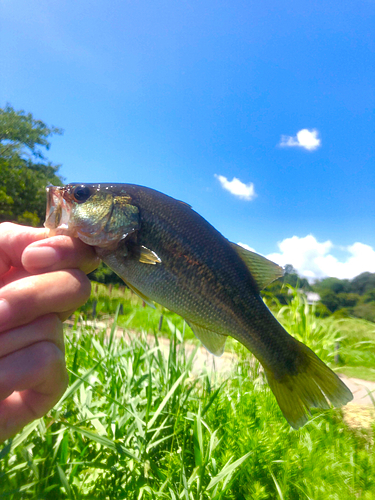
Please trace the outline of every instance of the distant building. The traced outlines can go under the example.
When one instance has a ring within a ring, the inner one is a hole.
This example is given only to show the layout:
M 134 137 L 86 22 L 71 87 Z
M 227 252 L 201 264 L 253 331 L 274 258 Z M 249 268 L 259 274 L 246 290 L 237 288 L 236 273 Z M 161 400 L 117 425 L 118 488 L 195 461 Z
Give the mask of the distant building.
M 320 300 L 320 297 L 318 293 L 314 292 L 311 292 L 309 291 L 305 293 L 307 299 L 307 303 L 310 305 L 312 305 Z

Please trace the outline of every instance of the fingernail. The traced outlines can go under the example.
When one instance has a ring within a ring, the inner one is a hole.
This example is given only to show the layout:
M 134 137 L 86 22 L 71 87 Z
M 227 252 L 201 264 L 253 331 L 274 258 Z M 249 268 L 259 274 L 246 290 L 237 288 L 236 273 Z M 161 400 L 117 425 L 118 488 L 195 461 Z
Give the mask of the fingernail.
M 59 254 L 54 248 L 46 246 L 36 247 L 27 249 L 23 258 L 23 263 L 26 268 L 47 268 L 53 265 L 60 260 Z
M 7 300 L 3 299 L 0 299 L 0 326 L 5 325 L 10 319 L 11 313 L 10 306 Z

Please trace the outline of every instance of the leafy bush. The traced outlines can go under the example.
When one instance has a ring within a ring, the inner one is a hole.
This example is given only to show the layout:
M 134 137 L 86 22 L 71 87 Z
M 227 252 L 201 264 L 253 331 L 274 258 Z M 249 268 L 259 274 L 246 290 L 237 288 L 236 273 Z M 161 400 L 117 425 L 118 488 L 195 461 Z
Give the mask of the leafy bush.
M 365 303 L 361 303 L 357 305 L 353 308 L 353 315 L 359 318 L 362 318 L 368 321 L 375 322 L 375 302 L 369 302 Z

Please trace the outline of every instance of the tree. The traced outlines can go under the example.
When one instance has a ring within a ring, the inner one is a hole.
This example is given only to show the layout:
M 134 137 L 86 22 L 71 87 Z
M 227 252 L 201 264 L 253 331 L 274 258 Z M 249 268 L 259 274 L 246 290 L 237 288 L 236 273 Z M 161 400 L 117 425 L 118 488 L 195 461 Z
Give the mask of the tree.
M 333 291 L 329 289 L 324 289 L 321 293 L 321 298 L 320 302 L 328 308 L 332 313 L 336 311 L 340 306 L 340 301 L 337 294 Z
M 0 221 L 12 221 L 29 224 L 36 226 L 41 225 L 45 215 L 46 196 L 45 189 L 48 184 L 60 185 L 63 181 L 57 174 L 59 166 L 51 163 L 44 155 L 43 148 L 49 150 L 50 146 L 49 137 L 54 134 L 62 134 L 62 130 L 55 127 L 48 127 L 43 121 L 34 119 L 31 113 L 27 114 L 23 111 L 15 111 L 9 104 L 0 110 Z
M 375 273 L 364 272 L 354 278 L 351 282 L 352 289 L 351 291 L 358 294 L 362 295 L 366 293 L 371 290 L 375 289 Z
M 339 279 L 334 277 L 329 277 L 315 283 L 314 288 L 318 293 L 322 293 L 329 290 L 337 294 L 340 293 L 347 293 L 351 291 L 350 286 L 349 280 L 344 279 L 344 280 Z

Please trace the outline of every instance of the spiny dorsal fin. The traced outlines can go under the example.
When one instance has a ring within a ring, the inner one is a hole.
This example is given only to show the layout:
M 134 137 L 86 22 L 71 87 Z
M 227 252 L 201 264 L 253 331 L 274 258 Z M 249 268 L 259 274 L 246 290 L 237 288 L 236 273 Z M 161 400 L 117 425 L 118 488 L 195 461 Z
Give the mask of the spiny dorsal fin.
M 178 202 L 182 204 L 191 209 L 192 207 L 191 205 L 183 201 L 179 200 L 177 200 Z
M 227 337 L 207 329 L 198 325 L 194 323 L 189 322 L 189 325 L 198 339 L 199 339 L 209 352 L 217 356 L 221 356 L 223 353 L 226 340 Z
M 284 275 L 284 270 L 280 266 L 260 255 L 250 251 L 234 243 L 230 242 L 231 245 L 236 251 L 240 257 L 245 263 L 258 286 L 260 290 L 264 288 L 269 284 L 278 278 Z

